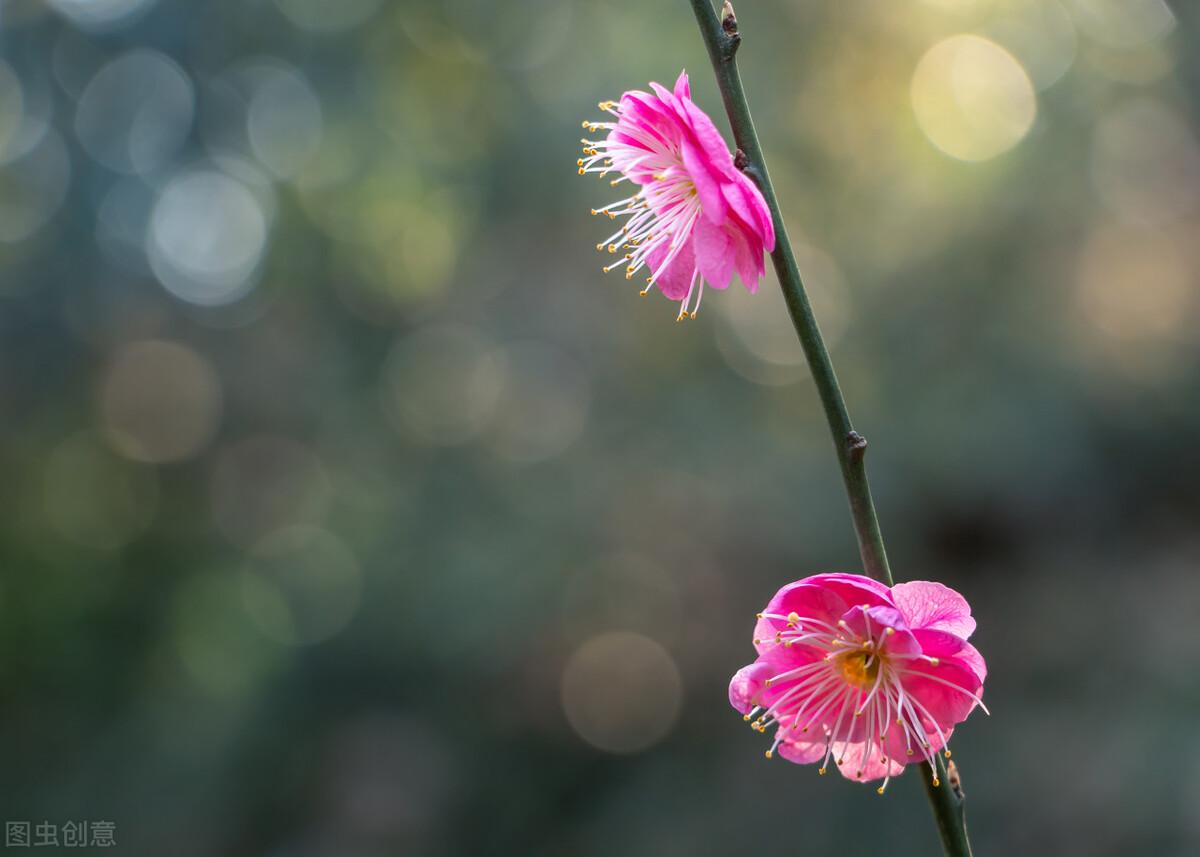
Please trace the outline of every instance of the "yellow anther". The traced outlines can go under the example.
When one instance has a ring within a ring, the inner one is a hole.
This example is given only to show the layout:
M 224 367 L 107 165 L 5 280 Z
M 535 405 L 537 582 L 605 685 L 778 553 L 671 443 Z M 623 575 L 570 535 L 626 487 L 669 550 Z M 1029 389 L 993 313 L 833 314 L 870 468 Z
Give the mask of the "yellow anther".
M 578 160 L 577 158 L 577 166 L 583 166 L 585 162 L 583 158 L 579 158 Z
M 944 752 L 944 757 L 948 759 L 952 755 L 950 750 L 946 749 Z
M 819 776 L 820 775 L 825 775 L 827 770 L 824 766 L 818 769 Z
M 799 624 L 801 621 L 801 617 L 797 613 L 793 611 L 788 614 L 787 619 L 788 622 L 794 624 Z
M 932 784 L 935 788 L 940 786 L 940 779 L 938 779 L 935 775 L 932 779 Z
M 618 247 L 614 244 L 609 244 L 608 247 L 608 252 L 611 253 L 615 253 Z
M 913 751 L 911 748 L 907 748 L 909 749 L 906 749 L 906 755 L 911 757 L 913 755 Z
M 876 790 L 878 794 L 882 796 L 885 792 L 885 788 L 882 786 Z
M 762 619 L 763 617 L 763 613 L 760 612 L 756 614 L 756 618 L 758 619 Z
M 586 120 L 585 120 L 581 122 L 581 127 L 585 129 L 588 129 L 590 123 Z
M 582 167 L 581 166 L 578 170 L 578 174 L 582 176 L 583 175 L 585 174 L 586 170 Z
M 936 666 L 938 666 L 940 663 L 939 659 L 933 656 L 930 660 L 931 665 Z
M 745 722 L 750 722 L 751 718 L 750 714 L 746 713 L 743 718 Z
M 696 313 L 694 310 L 692 313 L 691 311 L 690 317 L 694 320 L 696 317 Z
M 895 633 L 895 629 L 894 628 L 889 626 L 885 629 L 885 633 L 890 636 L 894 634 Z
M 766 759 L 770 760 L 773 756 L 773 751 L 768 749 L 769 750 L 766 750 L 764 754 Z
M 599 251 L 603 251 L 604 247 L 604 246 L 603 242 L 596 244 L 596 250 Z

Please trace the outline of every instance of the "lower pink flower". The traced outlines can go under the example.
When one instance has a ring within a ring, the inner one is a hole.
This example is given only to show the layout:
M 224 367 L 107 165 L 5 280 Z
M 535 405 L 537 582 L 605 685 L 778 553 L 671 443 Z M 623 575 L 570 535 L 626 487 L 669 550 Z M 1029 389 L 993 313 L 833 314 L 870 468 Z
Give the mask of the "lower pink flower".
M 884 779 L 878 790 L 881 795 L 890 779 L 913 762 L 929 762 L 937 786 L 936 752 L 951 755 L 947 745 L 953 730 L 977 705 L 985 710 L 981 698 L 986 671 L 984 659 L 967 640 L 976 625 L 963 596 L 939 583 L 920 581 L 902 583 L 890 588 L 866 576 L 822 573 L 784 586 L 758 616 L 754 644 L 760 656 L 733 677 L 729 690 L 730 702 L 758 732 L 775 731 L 769 751 L 795 763 L 820 762 L 819 773 L 825 773 L 831 759 L 847 778 L 865 781 Z

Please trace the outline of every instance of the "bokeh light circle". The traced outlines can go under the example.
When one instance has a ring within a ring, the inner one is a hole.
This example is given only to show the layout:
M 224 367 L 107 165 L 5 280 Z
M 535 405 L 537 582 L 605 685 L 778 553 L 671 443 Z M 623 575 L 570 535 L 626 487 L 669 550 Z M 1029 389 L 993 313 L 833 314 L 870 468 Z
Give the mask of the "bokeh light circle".
M 273 532 L 257 543 L 249 553 L 243 579 L 243 597 L 245 605 L 260 630 L 271 639 L 291 645 L 302 645 L 321 642 L 340 632 L 351 619 L 359 603 L 361 579 L 358 563 L 349 548 L 332 533 L 315 527 L 296 526 Z
M 243 183 L 224 173 L 213 170 L 199 170 L 180 175 L 170 181 L 160 195 L 154 207 L 147 236 L 147 253 L 154 273 L 169 292 L 188 303 L 204 306 L 222 305 L 241 298 L 252 288 L 268 240 L 268 218 L 258 198 Z
M 1107 208 L 1123 222 L 1144 225 L 1160 225 L 1180 219 L 1200 208 L 1200 145 L 1184 118 L 1176 110 L 1157 100 L 1137 98 L 1123 103 L 1108 113 L 1097 125 L 1092 152 L 1091 176 L 1098 195 Z
M 729 366 L 742 376 L 755 383 L 771 386 L 781 386 L 797 382 L 808 376 L 807 365 L 781 291 L 776 288 L 764 288 L 752 296 L 741 288 L 728 290 L 719 306 L 720 323 L 717 328 L 717 345 Z M 794 249 L 807 294 L 828 347 L 835 348 L 842 338 L 852 317 L 850 293 L 840 266 L 831 256 L 821 249 L 797 242 Z
M 1137 48 L 1160 39 L 1174 29 L 1176 22 L 1175 16 L 1165 0 L 1071 0 L 1072 10 L 1079 25 L 1092 40 L 1106 47 L 1118 50 L 1128 50 Z
M 140 49 L 126 53 L 102 67 L 89 82 L 80 96 L 75 117 L 75 133 L 85 151 L 99 163 L 112 170 L 128 174 L 146 174 L 166 164 L 182 145 L 191 129 L 194 109 L 194 91 L 188 76 L 173 60 L 158 52 Z
M 183 460 L 198 454 L 209 442 L 216 430 L 221 410 L 221 388 L 217 374 L 208 361 L 194 350 L 178 343 L 151 340 L 128 344 L 111 361 L 100 388 L 100 409 L 105 432 L 111 446 L 121 454 L 134 460 L 157 463 Z
M 275 0 L 276 5 L 287 19 L 297 27 L 314 32 L 325 33 L 344 31 L 366 22 L 381 6 L 383 0 L 338 0 L 334 2 L 327 0 Z
M 396 428 L 430 445 L 456 445 L 468 441 L 482 430 L 495 410 L 504 384 L 504 368 L 494 357 L 489 342 L 473 328 L 457 323 L 421 328 L 399 340 L 392 349 L 383 368 L 380 389 L 382 408 Z
M 643 635 L 626 631 L 617 631 L 594 636 L 572 654 L 563 671 L 561 686 L 563 708 L 568 721 L 579 737 L 596 748 L 613 753 L 632 753 L 644 750 L 662 740 L 674 727 L 682 706 L 683 682 L 674 659 L 660 644 Z
M 522 342 L 507 346 L 493 355 L 494 366 L 501 367 L 505 382 L 490 425 L 490 443 L 499 456 L 517 463 L 531 463 L 548 459 L 565 452 L 583 432 L 589 407 L 589 380 L 582 366 L 562 350 L 548 344 L 536 342 Z
M 86 30 L 101 31 L 113 29 L 133 22 L 150 8 L 157 0 L 48 0 L 49 5 L 73 23 Z
M 249 102 L 247 114 L 247 134 L 255 156 L 276 177 L 287 178 L 299 171 L 317 151 L 321 140 L 323 124 L 320 100 L 301 73 L 289 67 L 271 67 L 261 69 Z
M 47 517 L 54 529 L 71 541 L 87 547 L 105 550 L 117 549 L 131 541 L 151 523 L 158 505 L 159 489 L 155 473 L 151 468 L 119 458 L 109 450 L 90 432 L 84 432 L 67 439 L 54 448 L 46 459 L 43 488 L 43 498 Z
M 1195 286 L 1195 262 L 1174 236 L 1164 232 L 1107 226 L 1096 230 L 1088 241 L 1080 258 L 1077 274 L 1076 300 L 1083 315 L 1098 332 L 1109 339 L 1141 347 L 1170 340 L 1194 325 L 1194 310 L 1200 303 Z
M 960 160 L 974 162 L 992 159 L 1016 146 L 1029 132 L 1037 112 L 1036 94 L 1029 76 L 1019 61 L 998 44 L 975 35 L 961 34 L 947 38 L 930 48 L 919 62 L 911 81 L 911 101 L 920 128 L 934 146 L 946 154 Z

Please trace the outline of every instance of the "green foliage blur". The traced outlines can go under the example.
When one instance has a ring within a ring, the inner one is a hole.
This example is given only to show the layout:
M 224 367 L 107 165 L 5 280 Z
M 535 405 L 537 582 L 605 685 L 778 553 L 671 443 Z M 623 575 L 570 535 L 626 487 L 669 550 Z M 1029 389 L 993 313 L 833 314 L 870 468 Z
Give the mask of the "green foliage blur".
M 695 99 L 727 128 L 690 7 L 681 0 L 1 0 L 0 30 L 0 820 L 111 820 L 120 855 L 658 857 L 763 853 L 933 855 L 938 845 L 914 768 L 878 797 L 872 789 L 775 759 L 724 699 L 729 675 L 752 658 L 753 615 L 780 585 L 813 572 L 856 569 L 857 555 L 828 434 L 771 273 L 758 294 L 710 291 L 696 320 L 675 324 L 676 306 L 600 269 L 608 221 L 587 213 L 620 195 L 603 180 L 575 175 L 581 120 L 599 118 L 596 102 L 690 71 Z M 1200 529 L 1200 189 L 1198 7 L 1185 0 L 740 0 L 742 73 L 791 234 L 857 427 L 870 440 L 869 467 L 896 577 L 946 581 L 974 604 L 992 718 L 977 712 L 953 735 L 977 854 L 1193 855 L 1200 851 Z

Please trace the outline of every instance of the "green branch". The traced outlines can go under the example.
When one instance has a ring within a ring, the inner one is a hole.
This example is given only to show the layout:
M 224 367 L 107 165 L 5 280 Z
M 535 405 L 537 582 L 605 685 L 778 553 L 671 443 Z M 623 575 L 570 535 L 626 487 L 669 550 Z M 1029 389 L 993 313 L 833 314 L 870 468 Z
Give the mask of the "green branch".
M 738 148 L 735 164 L 753 179 L 762 192 L 772 216 L 776 238 L 772 260 L 791 317 L 813 377 L 834 440 L 865 573 L 891 586 L 893 582 L 878 520 L 874 507 L 864 464 L 867 441 L 853 429 L 835 373 L 802 282 L 753 123 L 734 57 L 742 40 L 731 4 L 726 1 L 718 18 L 709 0 L 690 0 L 705 43 Z M 971 851 L 966 831 L 963 794 L 957 770 L 936 755 L 937 778 L 922 777 L 947 857 L 970 857 Z
M 802 282 L 761 150 L 734 58 L 741 40 L 731 8 L 727 2 L 719 21 L 708 0 L 691 0 L 712 64 L 739 151 L 737 165 L 757 183 L 771 212 L 776 238 L 772 259 L 787 306 L 811 371 L 833 438 L 848 497 L 865 573 L 889 585 L 893 582 L 864 466 L 867 441 L 853 429 L 837 379 Z

